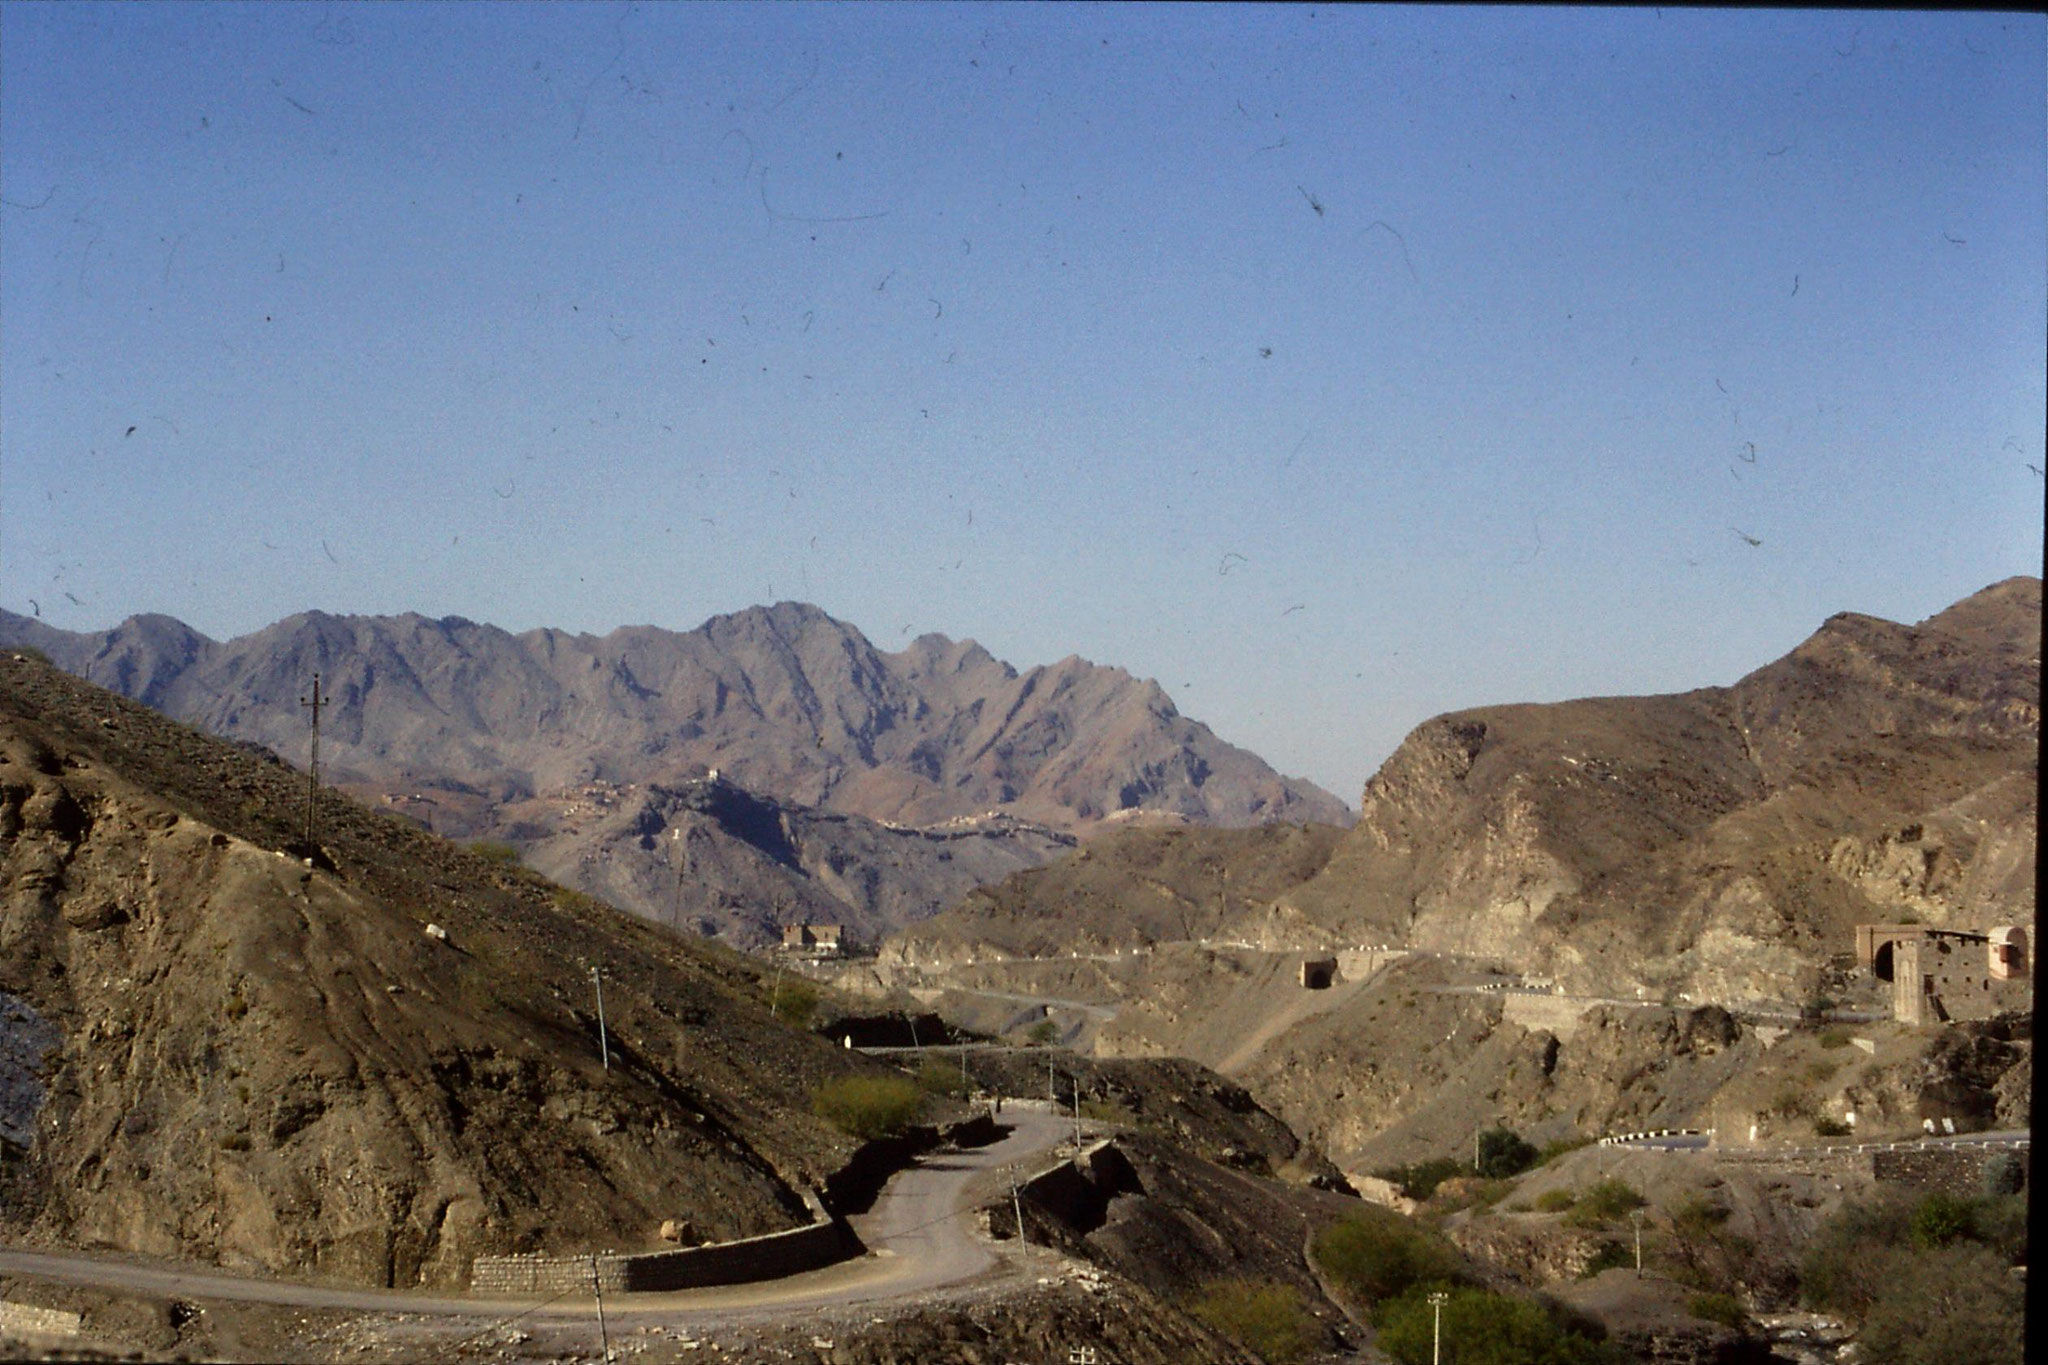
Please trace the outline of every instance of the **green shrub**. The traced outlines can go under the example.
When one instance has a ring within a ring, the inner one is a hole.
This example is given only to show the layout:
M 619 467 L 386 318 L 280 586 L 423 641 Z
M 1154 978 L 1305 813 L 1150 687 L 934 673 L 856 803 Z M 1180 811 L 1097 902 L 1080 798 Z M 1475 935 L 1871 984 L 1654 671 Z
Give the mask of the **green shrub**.
M 961 1098 L 970 1094 L 971 1086 L 958 1066 L 938 1057 L 927 1057 L 921 1064 L 916 1075 L 916 1082 L 920 1089 L 928 1093 Z
M 1885 1190 L 1872 1199 L 1846 1203 L 1816 1229 L 1800 1262 L 1800 1300 L 1810 1308 L 1859 1320 L 1874 1301 L 1886 1292 L 1885 1276 L 1890 1273 L 1887 1257 L 1876 1252 L 1908 1242 L 1914 1202 L 1897 1190 Z
M 1323 1331 L 1299 1290 L 1283 1283 L 1244 1279 L 1210 1281 L 1186 1306 L 1191 1316 L 1273 1365 L 1290 1365 L 1305 1358 L 1322 1344 Z
M 1851 1041 L 1851 1035 L 1848 1029 L 1838 1026 L 1832 1026 L 1822 1029 L 1817 1037 L 1818 1044 L 1825 1049 L 1837 1049 L 1848 1045 Z
M 1578 1196 L 1575 1206 L 1567 1217 L 1568 1222 L 1581 1227 L 1599 1227 L 1626 1216 L 1630 1211 L 1642 1207 L 1646 1201 L 1640 1193 L 1620 1179 L 1608 1178 L 1600 1181 Z
M 1539 1156 L 1538 1150 L 1513 1131 L 1503 1126 L 1484 1131 L 1479 1135 L 1476 1173 L 1483 1177 L 1498 1179 L 1514 1176 L 1530 1168 Z
M 1084 1098 L 1080 1106 L 1083 1117 L 1096 1122 L 1121 1127 L 1135 1127 L 1140 1126 L 1136 1116 L 1126 1107 L 1117 1101 Z
M 2025 1359 L 2026 1324 L 2023 1287 L 2009 1272 L 2002 1258 L 1987 1248 L 1964 1243 L 1933 1251 L 1896 1251 L 1879 1259 L 1889 1271 L 1884 1293 L 1870 1305 L 1857 1338 L 1860 1359 L 1892 1365 L 2018 1365 Z
M 1971 1236 L 1973 1229 L 1974 1200 L 1938 1193 L 1927 1195 L 1914 1210 L 1910 1222 L 1911 1237 L 1915 1245 L 1925 1248 L 1939 1248 Z
M 1777 1093 L 1770 1102 L 1767 1112 L 1786 1118 L 1813 1118 L 1817 1112 L 1817 1102 L 1814 1097 L 1801 1089 L 1788 1085 Z
M 1727 1293 L 1742 1283 L 1754 1269 L 1755 1242 L 1726 1229 L 1731 1209 L 1695 1195 L 1682 1202 L 1670 1215 L 1670 1234 L 1656 1249 L 1657 1258 L 1668 1277 L 1707 1293 Z
M 784 975 L 770 983 L 769 996 L 771 1011 L 775 1017 L 800 1029 L 808 1028 L 813 1020 L 822 998 L 822 990 L 815 984 L 801 977 Z
M 2007 1271 L 2026 1256 L 2025 1199 L 2017 1196 L 1971 1200 L 1936 1194 L 1917 1199 L 1897 1190 L 1845 1205 L 1817 1229 L 1800 1267 L 1802 1302 L 1860 1324 L 1861 1358 L 1891 1365 L 2017 1365 L 2023 1357 L 2022 1288 Z
M 1453 1280 L 1462 1273 L 1462 1260 L 1451 1247 L 1419 1226 L 1386 1210 L 1369 1210 L 1319 1232 L 1312 1242 L 1312 1256 L 1334 1283 L 1356 1303 L 1369 1304 L 1401 1294 L 1420 1282 Z
M 1539 1151 L 1536 1161 L 1537 1166 L 1544 1166 L 1571 1152 L 1592 1145 L 1598 1139 L 1591 1136 L 1575 1136 L 1569 1138 L 1555 1139 L 1545 1143 Z
M 1514 1181 L 1507 1179 L 1491 1179 L 1483 1182 L 1472 1192 L 1472 1204 L 1478 1207 L 1491 1208 L 1498 1204 L 1514 1187 Z
M 1610 1348 L 1583 1328 L 1562 1322 L 1538 1303 L 1471 1288 L 1436 1289 L 1448 1294 L 1441 1310 L 1442 1361 L 1447 1365 L 1606 1365 L 1619 1359 Z M 1435 1358 L 1437 1310 L 1428 1300 L 1432 1286 L 1420 1285 L 1376 1307 L 1372 1315 L 1378 1348 L 1404 1365 L 1426 1365 Z
M 1601 1243 L 1580 1274 L 1580 1278 L 1591 1278 L 1611 1269 L 1633 1266 L 1633 1253 L 1618 1242 L 1607 1241 Z
M 1048 1018 L 1041 1020 L 1032 1026 L 1025 1035 L 1028 1043 L 1033 1046 L 1045 1046 L 1050 1044 L 1057 1038 L 1059 1031 L 1057 1024 Z
M 1730 1294 L 1709 1292 L 1694 1295 L 1687 1300 L 1687 1311 L 1694 1317 L 1739 1330 L 1744 1326 L 1747 1316 L 1740 1301 Z
M 1822 1137 L 1842 1137 L 1851 1135 L 1852 1130 L 1846 1122 L 1823 1115 L 1814 1119 L 1814 1130 L 1816 1135 Z
M 1393 1182 L 1406 1198 L 1425 1201 L 1433 1195 L 1438 1185 L 1448 1179 L 1472 1173 L 1470 1168 L 1452 1158 L 1438 1158 L 1398 1167 L 1381 1168 L 1372 1172 L 1375 1177 Z
M 922 1106 L 923 1096 L 916 1084 L 905 1076 L 846 1077 L 821 1085 L 813 1096 L 813 1112 L 849 1134 L 867 1140 L 897 1135 L 911 1124 Z
M 1672 1212 L 1671 1219 L 1674 1230 L 1684 1235 L 1706 1235 L 1718 1229 L 1730 1216 L 1730 1209 L 1694 1194 Z
M 2018 1195 L 2025 1187 L 2025 1167 L 2013 1151 L 2000 1151 L 1988 1160 L 1982 1173 L 1982 1188 L 1987 1195 L 1994 1196 Z
M 1576 1194 L 1568 1189 L 1554 1189 L 1545 1192 L 1536 1199 L 1535 1206 L 1539 1211 L 1550 1213 L 1560 1213 L 1570 1210 L 1578 1200 Z
M 1972 1238 L 1996 1250 L 2011 1264 L 2026 1264 L 2028 1248 L 2028 1199 L 2023 1195 L 2000 1195 L 1981 1198 L 1976 1203 L 1972 1219 Z
M 251 1147 L 251 1140 L 245 1133 L 230 1133 L 220 1138 L 219 1143 L 220 1150 L 239 1153 L 249 1151 Z
M 574 913 L 593 914 L 610 908 L 607 903 L 586 893 L 570 888 L 542 883 L 548 886 L 548 892 L 552 901 L 557 908 Z
M 36 663 L 49 666 L 51 662 L 48 656 L 38 648 L 26 645 L 17 645 L 13 647 L 12 652 Z
M 501 840 L 481 839 L 472 842 L 467 845 L 470 852 L 490 863 L 504 865 L 521 863 L 521 853 L 515 845 Z

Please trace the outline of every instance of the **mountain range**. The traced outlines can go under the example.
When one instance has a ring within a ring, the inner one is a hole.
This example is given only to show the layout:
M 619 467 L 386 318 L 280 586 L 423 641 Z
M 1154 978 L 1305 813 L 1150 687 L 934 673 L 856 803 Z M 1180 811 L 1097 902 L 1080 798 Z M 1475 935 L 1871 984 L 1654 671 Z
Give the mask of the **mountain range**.
M 688 633 L 633 626 L 599 637 L 543 629 L 517 634 L 457 618 L 298 615 L 221 643 L 165 615 L 138 615 L 104 632 L 70 633 L 0 611 L 0 645 L 35 648 L 63 669 L 213 733 L 299 759 L 309 752 L 305 699 L 316 672 L 331 703 L 320 725 L 323 774 L 449 835 L 507 840 L 551 876 L 666 922 L 757 943 L 788 922 L 839 921 L 870 935 L 928 916 L 976 885 L 1044 862 L 1070 848 L 1073 835 L 1137 820 L 1244 826 L 1281 821 L 1350 822 L 1345 805 L 1309 782 L 1286 777 L 1179 712 L 1159 684 L 1074 657 L 1020 672 L 972 642 L 925 634 L 893 654 L 811 605 L 788 602 L 715 617 Z
M 1358 821 L 1340 836 L 1286 839 L 1193 829 L 1124 831 L 1053 867 L 1021 873 L 907 934 L 899 953 L 948 956 L 980 946 L 1031 955 L 1176 938 L 1224 937 L 1304 947 L 1386 942 L 1483 958 L 1587 992 L 1802 1001 L 1822 989 L 1830 962 L 1852 952 L 1854 924 L 1904 919 L 1972 929 L 2033 920 L 2040 708 L 2041 581 L 2021 577 L 1995 584 L 1915 626 L 1841 612 L 1789 654 L 1728 685 L 1672 695 L 1487 707 L 1441 715 L 1418 726 L 1364 787 Z
M 910 825 L 996 811 L 1061 828 L 1085 826 L 1128 812 L 1158 813 L 1225 826 L 1284 819 L 1347 822 L 1344 804 L 1308 782 L 1283 776 L 1180 713 L 1159 684 L 1074 657 L 1021 673 L 974 643 L 928 633 L 893 654 L 811 605 L 786 602 L 714 617 L 688 633 L 630 626 L 598 638 L 545 628 L 517 634 L 458 618 L 295 615 L 252 634 L 217 643 L 168 616 L 136 616 L 103 633 L 64 633 L 11 613 L 0 613 L 0 644 L 34 646 L 66 670 L 224 737 L 254 741 L 295 757 L 306 750 L 306 715 L 297 703 L 318 671 L 334 707 L 323 722 L 323 758 L 337 780 L 371 782 L 455 773 L 510 796 L 592 781 L 643 782 L 696 777 L 715 767 L 743 786 L 808 806 Z

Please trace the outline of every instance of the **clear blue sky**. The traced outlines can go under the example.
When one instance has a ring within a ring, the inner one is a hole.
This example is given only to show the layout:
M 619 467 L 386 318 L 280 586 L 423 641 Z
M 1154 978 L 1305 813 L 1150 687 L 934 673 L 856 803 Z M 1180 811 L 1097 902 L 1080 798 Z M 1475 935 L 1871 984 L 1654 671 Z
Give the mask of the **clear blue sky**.
M 1349 800 L 1411 725 L 1451 707 L 1723 684 L 1788 649 L 1838 609 L 1916 620 L 1994 580 L 2041 567 L 2048 172 L 2044 22 L 2040 15 L 1139 6 L 15 4 L 0 25 L 0 604 L 78 630 L 160 610 L 224 638 L 299 610 L 456 614 L 509 627 L 695 626 L 709 615 L 786 597 L 812 601 L 891 649 L 925 630 L 972 637 L 1021 667 L 1076 653 L 1161 680 L 1186 713 Z

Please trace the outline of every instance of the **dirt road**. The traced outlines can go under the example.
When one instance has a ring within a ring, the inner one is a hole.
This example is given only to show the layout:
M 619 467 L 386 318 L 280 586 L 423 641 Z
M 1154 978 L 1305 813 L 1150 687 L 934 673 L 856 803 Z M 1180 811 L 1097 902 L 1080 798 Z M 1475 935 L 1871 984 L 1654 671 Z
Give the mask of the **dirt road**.
M 678 1292 L 607 1298 L 606 1309 L 616 1317 L 684 1323 L 701 1318 L 725 1321 L 786 1315 L 794 1310 L 874 1302 L 921 1294 L 978 1278 L 998 1262 L 998 1250 L 973 1236 L 960 1202 L 973 1176 L 1013 1163 L 1026 1163 L 1053 1147 L 1071 1127 L 1054 1114 L 1013 1109 L 1004 1116 L 1013 1129 L 1004 1139 L 981 1149 L 933 1155 L 891 1179 L 871 1211 L 849 1220 L 870 1254 L 826 1269 L 775 1281 Z M 590 1297 L 545 1300 L 425 1294 L 410 1291 L 337 1288 L 237 1276 L 134 1260 L 0 1248 L 0 1273 L 170 1298 L 260 1303 L 350 1311 L 482 1318 L 501 1317 L 587 1319 L 593 1310 Z

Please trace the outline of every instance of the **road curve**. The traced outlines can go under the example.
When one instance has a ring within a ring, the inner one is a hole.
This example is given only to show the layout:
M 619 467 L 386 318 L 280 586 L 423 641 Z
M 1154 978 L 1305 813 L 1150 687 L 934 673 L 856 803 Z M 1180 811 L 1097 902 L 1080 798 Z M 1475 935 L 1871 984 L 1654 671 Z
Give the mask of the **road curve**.
M 1012 1108 L 1004 1116 L 1012 1131 L 996 1143 L 978 1149 L 934 1154 L 890 1179 L 872 1210 L 849 1220 L 870 1254 L 823 1269 L 779 1280 L 660 1294 L 637 1294 L 606 1300 L 607 1311 L 622 1317 L 657 1316 L 682 1322 L 700 1314 L 726 1319 L 883 1300 L 931 1291 L 978 1277 L 996 1263 L 996 1250 L 971 1234 L 961 1201 L 968 1182 L 981 1172 L 1030 1159 L 1056 1145 L 1072 1128 L 1053 1113 Z M 590 1298 L 559 1297 L 554 1299 L 438 1295 L 411 1291 L 327 1287 L 111 1258 L 0 1248 L 0 1273 L 172 1298 L 224 1300 L 352 1311 L 458 1316 L 589 1317 Z

